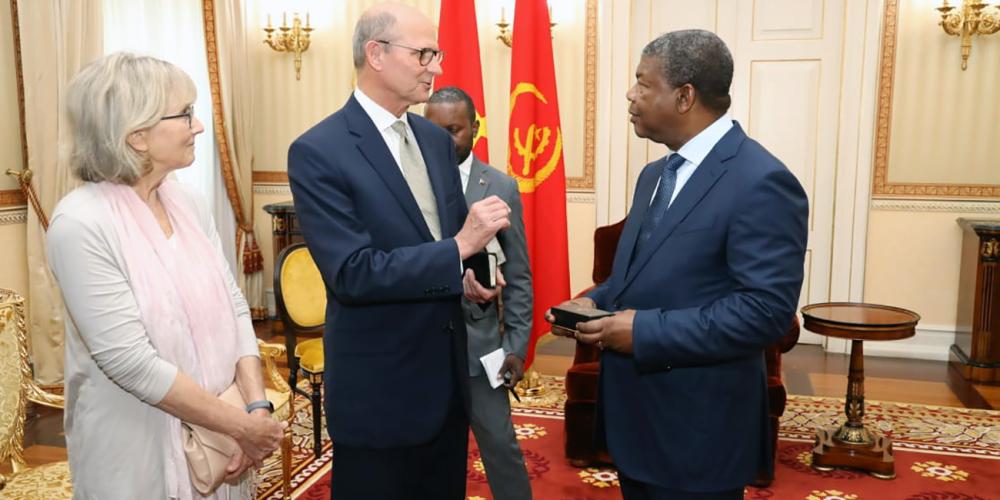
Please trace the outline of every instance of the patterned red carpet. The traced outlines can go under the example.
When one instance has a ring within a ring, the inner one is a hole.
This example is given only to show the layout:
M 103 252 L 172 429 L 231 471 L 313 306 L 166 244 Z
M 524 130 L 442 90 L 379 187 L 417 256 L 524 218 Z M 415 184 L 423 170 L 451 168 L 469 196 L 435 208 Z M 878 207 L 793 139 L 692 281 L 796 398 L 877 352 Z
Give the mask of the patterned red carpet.
M 1000 412 L 893 403 L 866 402 L 866 424 L 894 439 L 897 479 L 889 481 L 878 480 L 862 473 L 844 470 L 820 472 L 810 468 L 813 428 L 832 426 L 843 419 L 843 402 L 836 399 L 791 396 L 782 424 L 776 482 L 768 489 L 747 488 L 746 499 L 796 499 L 819 500 L 900 499 L 927 500 L 1000 499 Z M 517 433 L 525 455 L 535 497 L 540 500 L 576 500 L 620 498 L 615 470 L 608 468 L 577 469 L 568 465 L 563 457 L 562 378 L 547 377 L 543 380 L 549 394 L 514 409 Z M 332 451 L 327 441 L 320 460 L 311 460 L 310 414 L 304 407 L 298 412 L 295 430 L 295 460 L 293 484 L 295 499 L 329 499 L 329 474 Z M 478 451 L 470 438 L 467 494 L 469 499 L 484 500 L 491 498 Z M 264 469 L 258 499 L 281 498 L 280 471 L 272 460 Z

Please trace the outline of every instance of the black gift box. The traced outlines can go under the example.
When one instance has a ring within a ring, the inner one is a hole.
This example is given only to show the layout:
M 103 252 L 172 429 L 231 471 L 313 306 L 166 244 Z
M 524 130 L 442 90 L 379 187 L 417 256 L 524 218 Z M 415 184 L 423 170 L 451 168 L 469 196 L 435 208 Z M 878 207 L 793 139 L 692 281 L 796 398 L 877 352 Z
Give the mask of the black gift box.
M 568 303 L 561 306 L 551 307 L 552 314 L 555 318 L 554 324 L 569 330 L 576 330 L 576 324 L 580 322 L 585 322 L 605 317 L 612 316 L 614 313 L 594 308 L 585 307 L 572 303 Z

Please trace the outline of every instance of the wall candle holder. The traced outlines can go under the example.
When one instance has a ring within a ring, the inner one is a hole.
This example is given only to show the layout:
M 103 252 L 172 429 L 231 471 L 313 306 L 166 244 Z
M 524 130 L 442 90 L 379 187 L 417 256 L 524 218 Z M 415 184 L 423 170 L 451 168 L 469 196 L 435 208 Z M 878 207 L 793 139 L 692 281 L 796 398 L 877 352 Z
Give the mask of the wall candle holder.
M 942 6 L 936 8 L 941 14 L 941 20 L 939 24 L 948 35 L 959 36 L 961 40 L 962 71 L 966 70 L 972 46 L 972 36 L 977 35 L 990 35 L 1000 31 L 1000 8 L 985 3 L 977 0 L 963 0 L 961 8 L 957 11 L 955 6 L 949 5 L 948 0 L 943 0 Z
M 287 26 L 287 17 L 285 13 L 282 14 L 282 25 L 277 28 L 280 32 L 277 36 L 273 33 L 276 29 L 271 24 L 270 13 L 267 19 L 267 26 L 263 29 L 267 35 L 263 42 L 272 49 L 279 52 L 290 52 L 294 54 L 294 64 L 296 80 L 301 80 L 302 53 L 308 50 L 310 43 L 310 32 L 314 30 L 310 26 L 308 11 L 304 27 L 298 13 L 294 13 L 291 27 Z
M 496 23 L 500 33 L 496 38 L 502 42 L 505 45 L 510 48 L 512 47 L 512 30 L 511 23 L 507 22 L 505 15 L 505 11 L 504 7 L 501 7 L 501 14 L 499 22 Z M 551 6 L 549 7 L 550 27 L 550 34 L 558 24 L 551 21 L 552 17 Z M 554 37 L 554 33 L 550 36 Z

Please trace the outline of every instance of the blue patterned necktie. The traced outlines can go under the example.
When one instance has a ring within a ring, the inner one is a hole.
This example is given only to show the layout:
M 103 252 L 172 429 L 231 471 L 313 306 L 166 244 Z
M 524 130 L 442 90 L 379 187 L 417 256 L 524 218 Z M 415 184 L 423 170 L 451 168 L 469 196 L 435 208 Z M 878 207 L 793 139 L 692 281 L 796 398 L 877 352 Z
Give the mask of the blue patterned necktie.
M 638 254 L 641 248 L 650 238 L 666 212 L 673 194 L 676 184 L 678 168 L 684 164 L 685 160 L 681 155 L 673 153 L 663 166 L 656 191 L 643 219 L 638 240 L 636 244 L 635 254 Z

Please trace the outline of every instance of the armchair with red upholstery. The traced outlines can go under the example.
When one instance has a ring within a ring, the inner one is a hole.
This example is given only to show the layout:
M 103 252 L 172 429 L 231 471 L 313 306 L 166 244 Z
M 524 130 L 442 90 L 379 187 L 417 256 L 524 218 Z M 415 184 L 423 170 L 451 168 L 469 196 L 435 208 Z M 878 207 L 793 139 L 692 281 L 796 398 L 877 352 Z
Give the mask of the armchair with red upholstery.
M 597 388 L 600 351 L 592 346 L 577 342 L 573 364 L 566 373 L 565 384 L 567 398 L 564 409 L 565 443 L 565 454 L 571 464 L 578 467 L 585 467 L 597 463 L 612 463 L 606 450 L 597 448 L 594 441 Z M 781 378 L 781 355 L 795 346 L 799 337 L 799 323 L 797 318 L 793 318 L 793 322 L 786 335 L 765 350 L 769 407 L 770 438 L 772 442 L 772 451 L 776 453 L 779 420 L 785 409 L 787 394 Z M 624 226 L 624 220 L 615 224 L 596 228 L 594 235 L 594 262 L 592 276 L 595 285 L 602 283 L 610 276 L 617 244 Z M 756 487 L 771 484 L 774 475 L 761 471 L 755 481 Z

